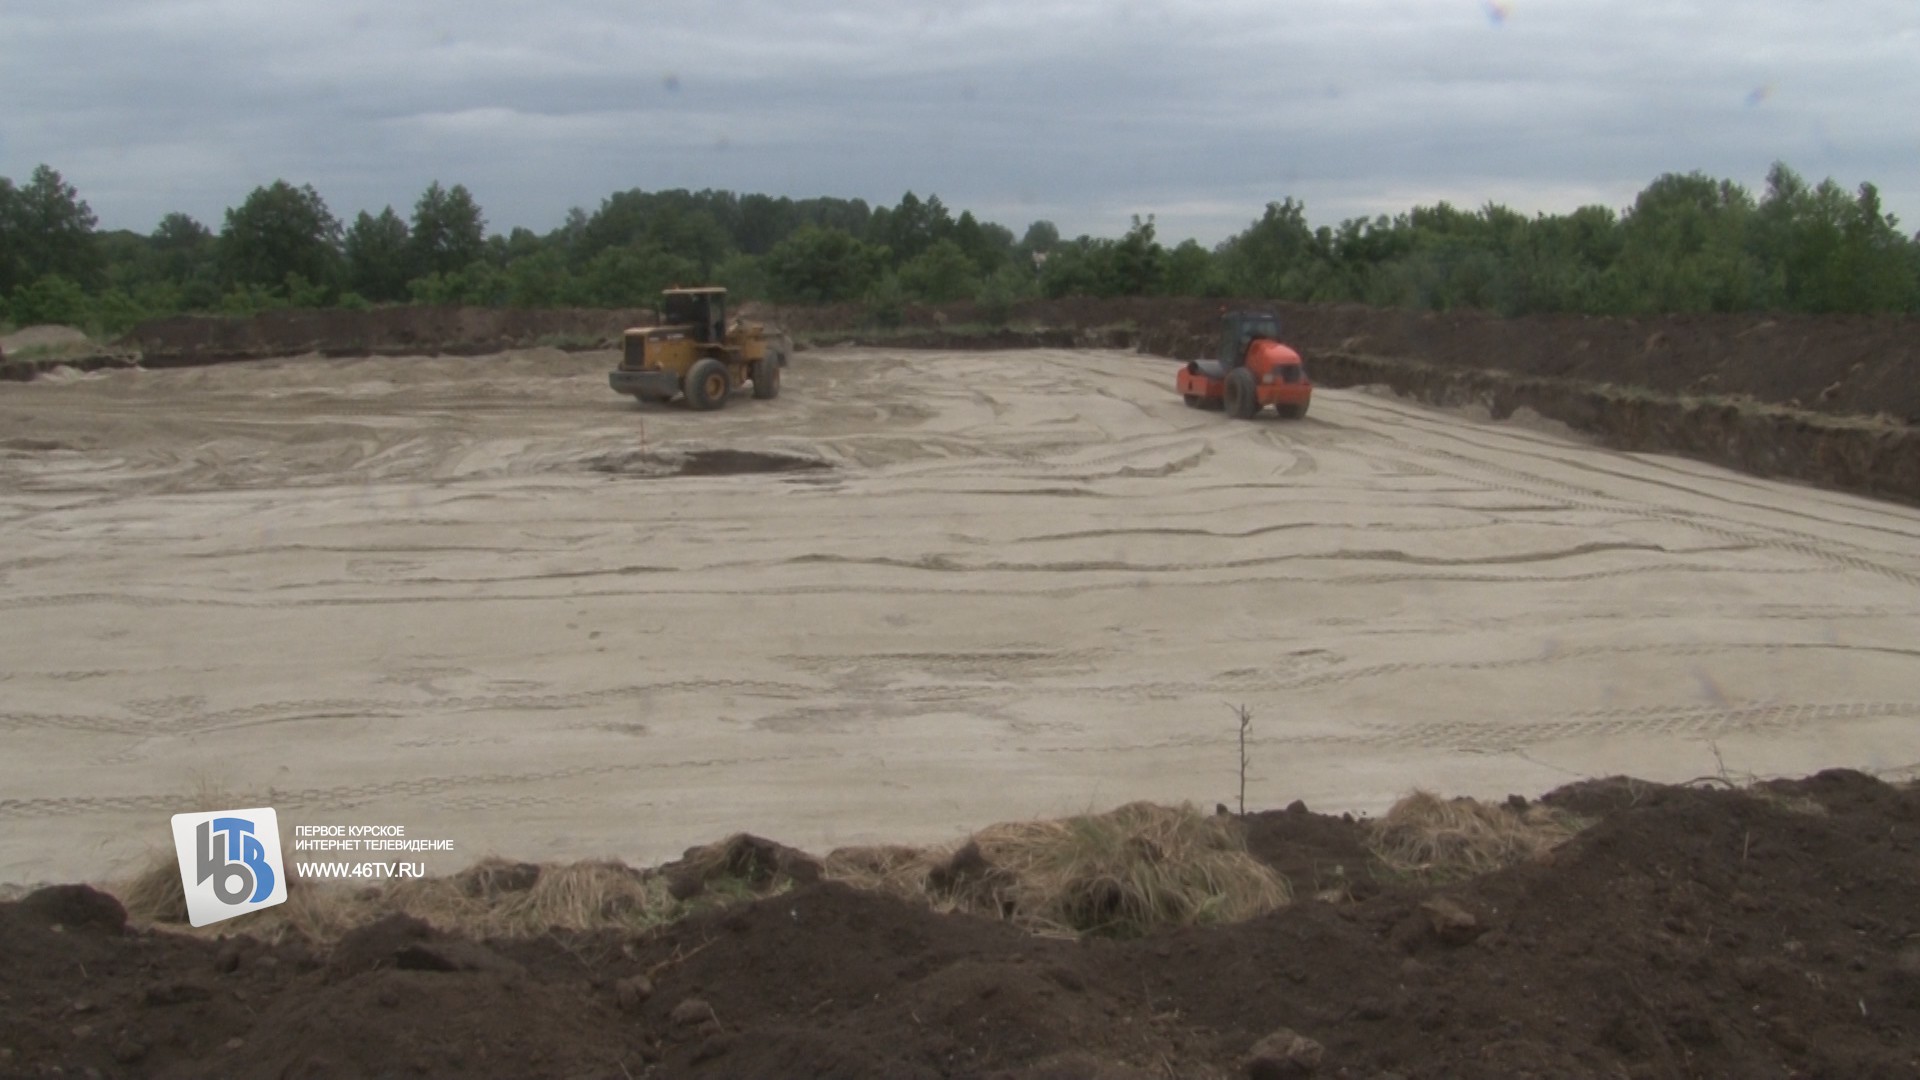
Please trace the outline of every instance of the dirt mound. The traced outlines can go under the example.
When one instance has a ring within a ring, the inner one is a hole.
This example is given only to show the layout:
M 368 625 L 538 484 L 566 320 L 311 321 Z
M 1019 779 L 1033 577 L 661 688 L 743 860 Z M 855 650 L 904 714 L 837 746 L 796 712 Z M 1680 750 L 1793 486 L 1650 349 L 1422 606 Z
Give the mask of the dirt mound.
M 828 875 L 931 904 L 938 909 L 1005 919 L 1036 933 L 1072 936 L 1078 933 L 1132 936 L 1162 927 L 1239 921 L 1279 907 L 1291 900 L 1289 882 L 1248 852 L 1243 828 L 1225 815 L 1203 816 L 1191 806 L 1167 807 L 1137 801 L 1106 812 L 1052 820 L 1006 823 L 983 829 L 955 848 L 920 850 L 893 847 L 838 849 L 827 857 Z
M 1368 855 L 1372 825 L 1295 808 L 1242 818 L 1249 850 L 1290 876 L 1301 902 L 1247 922 L 1125 939 L 1058 940 L 826 880 L 714 910 L 649 933 L 567 932 L 479 943 L 400 916 L 362 928 L 323 956 L 303 944 L 204 939 L 121 927 L 112 900 L 76 887 L 0 905 L 0 949 L 9 959 L 9 1007 L 0 1014 L 0 1073 L 88 1072 L 106 1076 L 339 1076 L 372 1075 L 999 1077 L 1243 1076 L 1912 1077 L 1920 1067 L 1920 793 L 1849 772 L 1743 790 L 1663 787 L 1623 780 L 1568 788 L 1545 801 L 1595 823 L 1546 856 L 1441 888 L 1389 873 Z M 799 860 L 764 840 L 740 838 L 690 855 L 682 870 Z
M 181 316 L 149 321 L 136 326 L 118 344 L 141 352 L 143 367 L 166 368 L 314 353 L 328 356 L 479 355 L 541 345 L 581 349 L 614 348 L 625 328 L 654 321 L 647 310 L 554 309 L 537 310 L 407 306 L 359 310 L 287 310 L 267 312 L 248 318 Z
M 0 355 L 15 354 L 28 349 L 47 348 L 61 348 L 92 345 L 85 331 L 72 327 L 56 325 L 37 325 L 23 328 L 11 334 L 0 336 Z
M 0 381 L 26 382 L 53 372 L 79 373 L 111 368 L 127 368 L 135 366 L 138 357 L 128 350 L 102 345 L 93 341 L 82 331 L 71 327 L 55 325 L 37 325 L 0 338 Z

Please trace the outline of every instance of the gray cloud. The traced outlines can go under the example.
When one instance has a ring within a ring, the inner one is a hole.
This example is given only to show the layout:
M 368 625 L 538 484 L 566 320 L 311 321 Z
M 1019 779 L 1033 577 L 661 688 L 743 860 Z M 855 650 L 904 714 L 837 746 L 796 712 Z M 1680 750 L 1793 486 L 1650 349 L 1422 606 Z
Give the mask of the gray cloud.
M 316 186 L 342 218 L 391 203 L 404 211 L 431 179 L 468 184 L 496 227 L 554 228 L 568 209 L 625 188 L 707 187 L 894 201 L 908 188 L 1014 227 L 1045 216 L 1070 233 L 1117 234 L 1132 213 L 1156 213 L 1163 237 L 1217 240 L 1245 226 L 1269 199 L 1300 197 L 1316 221 L 1400 211 L 1419 201 L 1502 202 L 1524 211 L 1562 211 L 1590 201 L 1620 207 L 1658 173 L 1698 169 L 1758 187 L 1769 163 L 1782 158 L 1808 176 L 1875 182 L 1909 229 L 1920 212 L 1920 125 L 1906 105 L 1920 98 L 1920 11 L 1908 0 L 1864 0 L 1844 6 L 1779 0 L 1632 5 L 1591 0 L 1513 0 L 1503 23 L 1473 0 L 1359 0 L 1321 4 L 957 0 L 948 4 L 742 0 L 695 5 L 569 0 L 533 5 L 491 0 L 285 5 L 246 0 L 10 0 L 0 18 L 0 174 L 21 178 L 44 160 L 77 185 L 107 226 L 149 230 L 163 213 L 182 209 L 217 227 L 223 209 L 276 177 Z

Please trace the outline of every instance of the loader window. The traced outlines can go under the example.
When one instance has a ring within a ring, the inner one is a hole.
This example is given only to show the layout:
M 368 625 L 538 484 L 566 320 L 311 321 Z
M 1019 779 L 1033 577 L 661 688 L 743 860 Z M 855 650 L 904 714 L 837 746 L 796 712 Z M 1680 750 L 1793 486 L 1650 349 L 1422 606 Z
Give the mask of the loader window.
M 665 322 L 670 325 L 699 324 L 703 318 L 702 306 L 695 297 L 682 294 L 668 294 L 664 299 L 663 317 Z

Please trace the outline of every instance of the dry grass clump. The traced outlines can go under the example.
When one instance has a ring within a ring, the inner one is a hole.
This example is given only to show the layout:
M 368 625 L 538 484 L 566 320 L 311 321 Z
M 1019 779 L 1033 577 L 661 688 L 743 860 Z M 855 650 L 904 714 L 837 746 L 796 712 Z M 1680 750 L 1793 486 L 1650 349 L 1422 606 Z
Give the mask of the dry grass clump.
M 924 896 L 926 879 L 929 869 L 943 861 L 939 850 L 895 845 L 839 848 L 829 853 L 822 862 L 823 877 L 860 888 L 902 896 Z
M 1761 783 L 1744 789 L 1749 796 L 1787 812 L 1814 817 L 1826 817 L 1831 815 L 1826 805 L 1810 795 L 1790 793 Z
M 453 876 L 394 880 L 367 887 L 296 879 L 289 881 L 287 903 L 249 915 L 244 924 L 245 933 L 267 940 L 298 938 L 329 943 L 353 929 L 392 914 L 413 915 L 440 929 L 476 938 L 535 937 L 550 930 L 647 929 L 678 917 L 684 906 L 671 896 L 666 881 L 611 860 L 533 865 L 489 858 Z M 156 855 L 140 873 L 111 889 L 135 921 L 164 924 L 191 932 L 175 859 Z M 215 934 L 235 932 L 233 924 L 217 923 L 196 932 Z
M 489 858 L 453 876 L 359 884 L 291 879 L 286 903 L 248 916 L 243 932 L 268 940 L 295 938 L 327 943 L 392 913 L 414 916 L 441 930 L 482 938 L 537 936 L 553 929 L 642 931 L 702 908 L 762 896 L 823 877 L 923 902 L 937 909 L 1001 918 L 1038 934 L 1137 936 L 1163 927 L 1240 921 L 1283 906 L 1292 898 L 1285 878 L 1249 854 L 1238 822 L 1196 811 L 1136 802 L 1103 814 L 991 826 L 956 846 L 941 848 L 877 847 L 837 850 L 824 861 L 745 834 L 689 851 L 681 860 L 643 872 L 614 861 L 534 865 Z M 113 889 L 134 920 L 186 929 L 187 914 L 175 858 L 157 852 L 143 870 Z M 231 923 L 204 928 L 206 934 L 234 933 Z
M 896 848 L 843 849 L 827 858 L 825 876 L 931 903 L 935 908 L 1006 919 L 1033 932 L 1065 936 L 1088 934 L 1136 936 L 1164 927 L 1240 921 L 1285 905 L 1292 898 L 1285 878 L 1249 854 L 1236 822 L 1203 815 L 1190 806 L 1174 808 L 1134 802 L 1104 814 L 990 826 L 954 848 L 920 850 Z
M 155 853 L 149 856 L 143 868 L 132 877 L 107 889 L 118 898 L 132 919 L 151 922 L 185 924 L 189 917 L 178 863 L 173 853 Z
M 1536 804 L 1523 809 L 1508 805 L 1483 803 L 1469 798 L 1446 799 L 1418 789 L 1396 803 L 1381 819 L 1371 824 L 1370 848 L 1387 870 L 1433 880 L 1460 880 L 1542 857 L 1590 824 L 1578 816 Z
M 647 929 L 675 918 L 679 907 L 662 880 L 616 861 L 528 864 L 489 858 L 453 876 L 403 881 L 388 887 L 385 903 L 434 925 L 476 937 L 532 937 L 550 930 Z

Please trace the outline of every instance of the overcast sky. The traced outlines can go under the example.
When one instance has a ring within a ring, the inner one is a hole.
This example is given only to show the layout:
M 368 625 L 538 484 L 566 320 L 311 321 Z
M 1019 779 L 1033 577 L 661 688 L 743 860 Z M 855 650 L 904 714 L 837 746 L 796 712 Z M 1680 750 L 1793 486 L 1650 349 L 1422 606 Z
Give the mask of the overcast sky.
M 1917 0 L 1509 0 L 1327 0 L 1321 3 L 1056 0 L 719 0 L 671 4 L 609 0 L 337 0 L 3 0 L 0 4 L 0 174 L 22 182 L 43 161 L 75 184 L 106 227 L 150 231 L 165 212 L 183 210 L 218 230 L 225 209 L 275 178 L 314 185 L 341 219 L 390 204 L 405 214 L 430 180 L 467 185 L 495 230 L 556 228 L 572 205 L 592 210 L 614 190 L 686 187 L 851 197 L 892 205 L 908 189 L 1014 229 L 1049 218 L 1067 234 L 1119 235 L 1132 214 L 1156 214 L 1162 239 L 1215 242 L 1245 227 L 1268 201 L 1297 197 L 1317 224 L 1439 201 L 1553 212 L 1595 202 L 1619 208 L 1659 173 L 1698 170 L 1760 189 L 1769 163 L 1783 159 L 1808 178 L 1875 182 L 1908 233 L 1920 226 L 1920 9 Z

